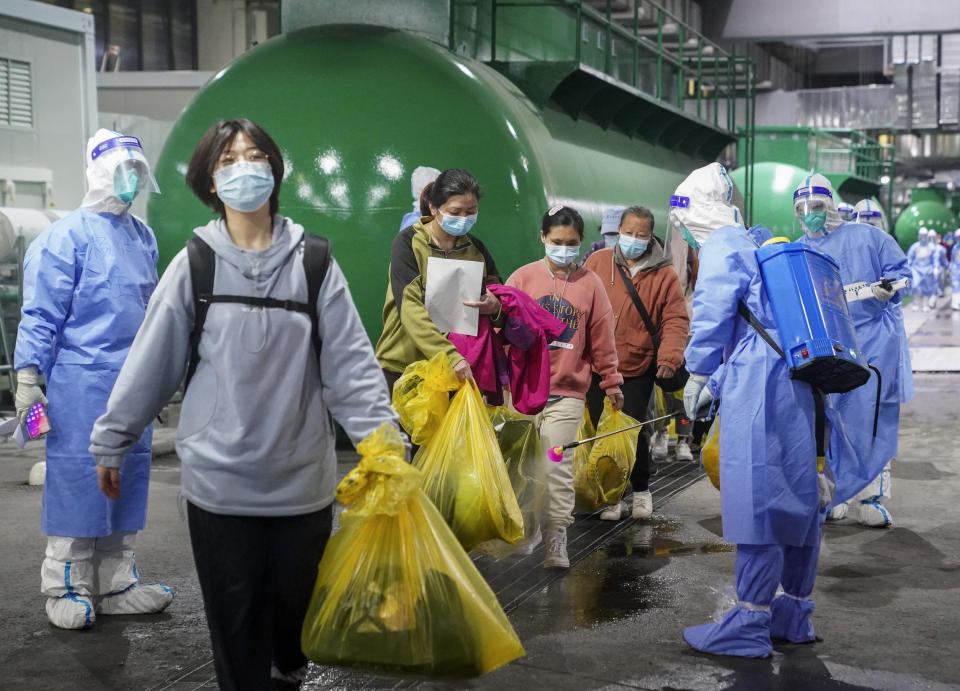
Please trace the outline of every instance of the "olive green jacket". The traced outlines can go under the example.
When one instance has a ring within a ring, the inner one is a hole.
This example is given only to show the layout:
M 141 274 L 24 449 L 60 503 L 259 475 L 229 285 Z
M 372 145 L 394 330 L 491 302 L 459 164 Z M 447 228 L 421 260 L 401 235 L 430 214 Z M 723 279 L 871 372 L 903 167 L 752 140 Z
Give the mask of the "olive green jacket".
M 428 257 L 433 257 L 484 262 L 484 284 L 503 283 L 492 257 L 482 243 L 470 234 L 457 238 L 454 247 L 448 251 L 438 248 L 424 225 L 430 217 L 423 217 L 412 226 L 401 231 L 392 242 L 389 281 L 383 313 L 383 330 L 376 347 L 375 355 L 382 368 L 395 373 L 402 373 L 409 364 L 418 360 L 427 359 L 439 352 L 447 353 L 451 366 L 455 366 L 463 359 L 453 345 L 431 320 L 424 303 Z

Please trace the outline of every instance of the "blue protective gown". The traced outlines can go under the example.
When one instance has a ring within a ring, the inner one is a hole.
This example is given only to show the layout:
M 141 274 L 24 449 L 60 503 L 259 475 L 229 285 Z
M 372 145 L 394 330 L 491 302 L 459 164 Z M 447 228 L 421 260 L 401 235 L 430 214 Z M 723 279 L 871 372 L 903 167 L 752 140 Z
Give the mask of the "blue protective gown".
M 692 335 L 685 354 L 690 373 L 715 376 L 722 366 L 722 376 L 710 380 L 719 388 L 720 474 L 724 540 L 737 544 L 737 604 L 720 622 L 685 628 L 683 637 L 697 650 L 717 654 L 762 657 L 772 652 L 771 635 L 798 642 L 813 640 L 811 592 L 815 578 L 823 510 L 819 507 L 814 399 L 810 385 L 790 379 L 785 362 L 737 312 L 738 301 L 743 300 L 773 338 L 778 339 L 774 318 L 763 286 L 755 251 L 770 232 L 730 225 L 714 231 L 700 250 L 700 269 L 693 301 Z M 828 405 L 826 414 L 832 425 L 828 460 L 847 447 L 838 415 Z M 788 594 L 774 598 L 779 584 Z
M 841 503 L 853 497 L 881 472 L 888 461 L 896 456 L 901 403 L 908 401 L 913 393 L 912 375 L 898 292 L 888 303 L 870 298 L 848 304 L 864 362 L 877 368 L 881 375 L 880 402 L 877 436 L 872 436 L 877 394 L 877 375 L 872 371 L 867 383 L 849 392 L 831 396 L 833 404 L 839 412 L 844 423 L 844 433 L 858 456 L 854 458 L 834 458 L 831 462 L 837 485 L 834 503 Z M 843 285 L 864 281 L 871 284 L 885 277 L 893 281 L 911 276 L 906 257 L 892 236 L 868 224 L 845 223 L 823 238 L 803 237 L 798 241 L 828 255 L 838 263 Z
M 955 242 L 952 251 L 949 265 L 951 280 L 951 286 L 954 294 L 960 293 L 960 242 Z
M 131 215 L 96 214 L 80 208 L 46 229 L 27 249 L 24 265 L 24 302 L 15 351 L 15 369 L 35 365 L 46 377 L 50 430 L 46 439 L 47 470 L 43 496 L 42 527 L 45 534 L 69 537 L 104 537 L 118 530 L 139 531 L 145 523 L 152 431 L 149 427 L 126 457 L 119 475 L 123 491 L 120 498 L 112 501 L 99 491 L 94 460 L 87 450 L 94 421 L 105 412 L 111 389 L 144 316 L 148 301 L 157 283 L 157 244 L 151 229 Z
M 938 254 L 935 243 L 929 242 L 925 243 L 915 242 L 909 249 L 907 255 L 908 263 L 911 273 L 911 291 L 913 295 L 927 297 L 936 295 L 940 292 L 936 277 L 938 270 Z

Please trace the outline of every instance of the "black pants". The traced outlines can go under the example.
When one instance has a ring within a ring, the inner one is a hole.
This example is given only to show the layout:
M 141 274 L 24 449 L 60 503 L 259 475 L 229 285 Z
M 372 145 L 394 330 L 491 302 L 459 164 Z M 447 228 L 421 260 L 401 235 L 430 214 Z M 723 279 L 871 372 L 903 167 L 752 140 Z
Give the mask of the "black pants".
M 308 662 L 301 650 L 301 629 L 315 582 L 319 562 L 332 528 L 332 506 L 317 512 L 286 517 L 263 517 L 214 514 L 188 503 L 188 520 L 194 557 L 211 639 L 219 687 L 224 691 L 243 690 L 257 691 L 271 688 L 271 662 L 283 673 L 291 673 Z
M 621 387 L 624 397 L 623 412 L 640 421 L 647 419 L 647 408 L 654 385 L 655 373 L 652 369 L 639 377 L 625 377 Z M 649 490 L 650 464 L 649 432 L 644 425 L 638 439 L 635 462 L 630 478 L 631 486 L 635 492 L 645 491 Z M 592 421 L 596 425 L 602 411 L 605 394 L 600 387 L 600 378 L 595 373 L 587 396 L 587 405 Z

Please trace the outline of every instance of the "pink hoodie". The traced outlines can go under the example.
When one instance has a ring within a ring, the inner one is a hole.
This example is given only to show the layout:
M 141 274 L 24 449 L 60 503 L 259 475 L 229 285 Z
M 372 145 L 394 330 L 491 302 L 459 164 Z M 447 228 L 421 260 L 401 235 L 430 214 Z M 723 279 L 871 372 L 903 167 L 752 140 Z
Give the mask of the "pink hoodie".
M 569 275 L 565 272 L 553 273 L 547 266 L 543 259 L 518 268 L 505 284 L 518 288 L 530 296 L 543 307 L 566 324 L 567 329 L 550 344 L 550 394 L 585 399 L 591 378 L 591 371 L 596 371 L 601 376 L 601 387 L 607 393 L 619 393 L 623 378 L 619 372 L 615 342 L 612 309 L 601 280 L 596 274 L 577 266 Z

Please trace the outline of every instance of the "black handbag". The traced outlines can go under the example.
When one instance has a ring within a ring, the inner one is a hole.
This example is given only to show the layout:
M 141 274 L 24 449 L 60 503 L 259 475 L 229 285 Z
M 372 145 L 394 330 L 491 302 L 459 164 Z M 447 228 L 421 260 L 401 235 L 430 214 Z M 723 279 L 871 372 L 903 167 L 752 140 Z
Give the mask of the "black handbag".
M 617 268 L 623 282 L 650 336 L 654 346 L 653 359 L 653 367 L 657 367 L 657 355 L 661 341 L 659 332 L 654 326 L 651 318 L 644 306 L 632 282 L 621 265 L 617 264 Z M 683 362 L 677 369 L 672 377 L 667 378 L 655 377 L 655 383 L 665 392 L 674 392 L 683 388 L 689 378 L 689 374 Z

